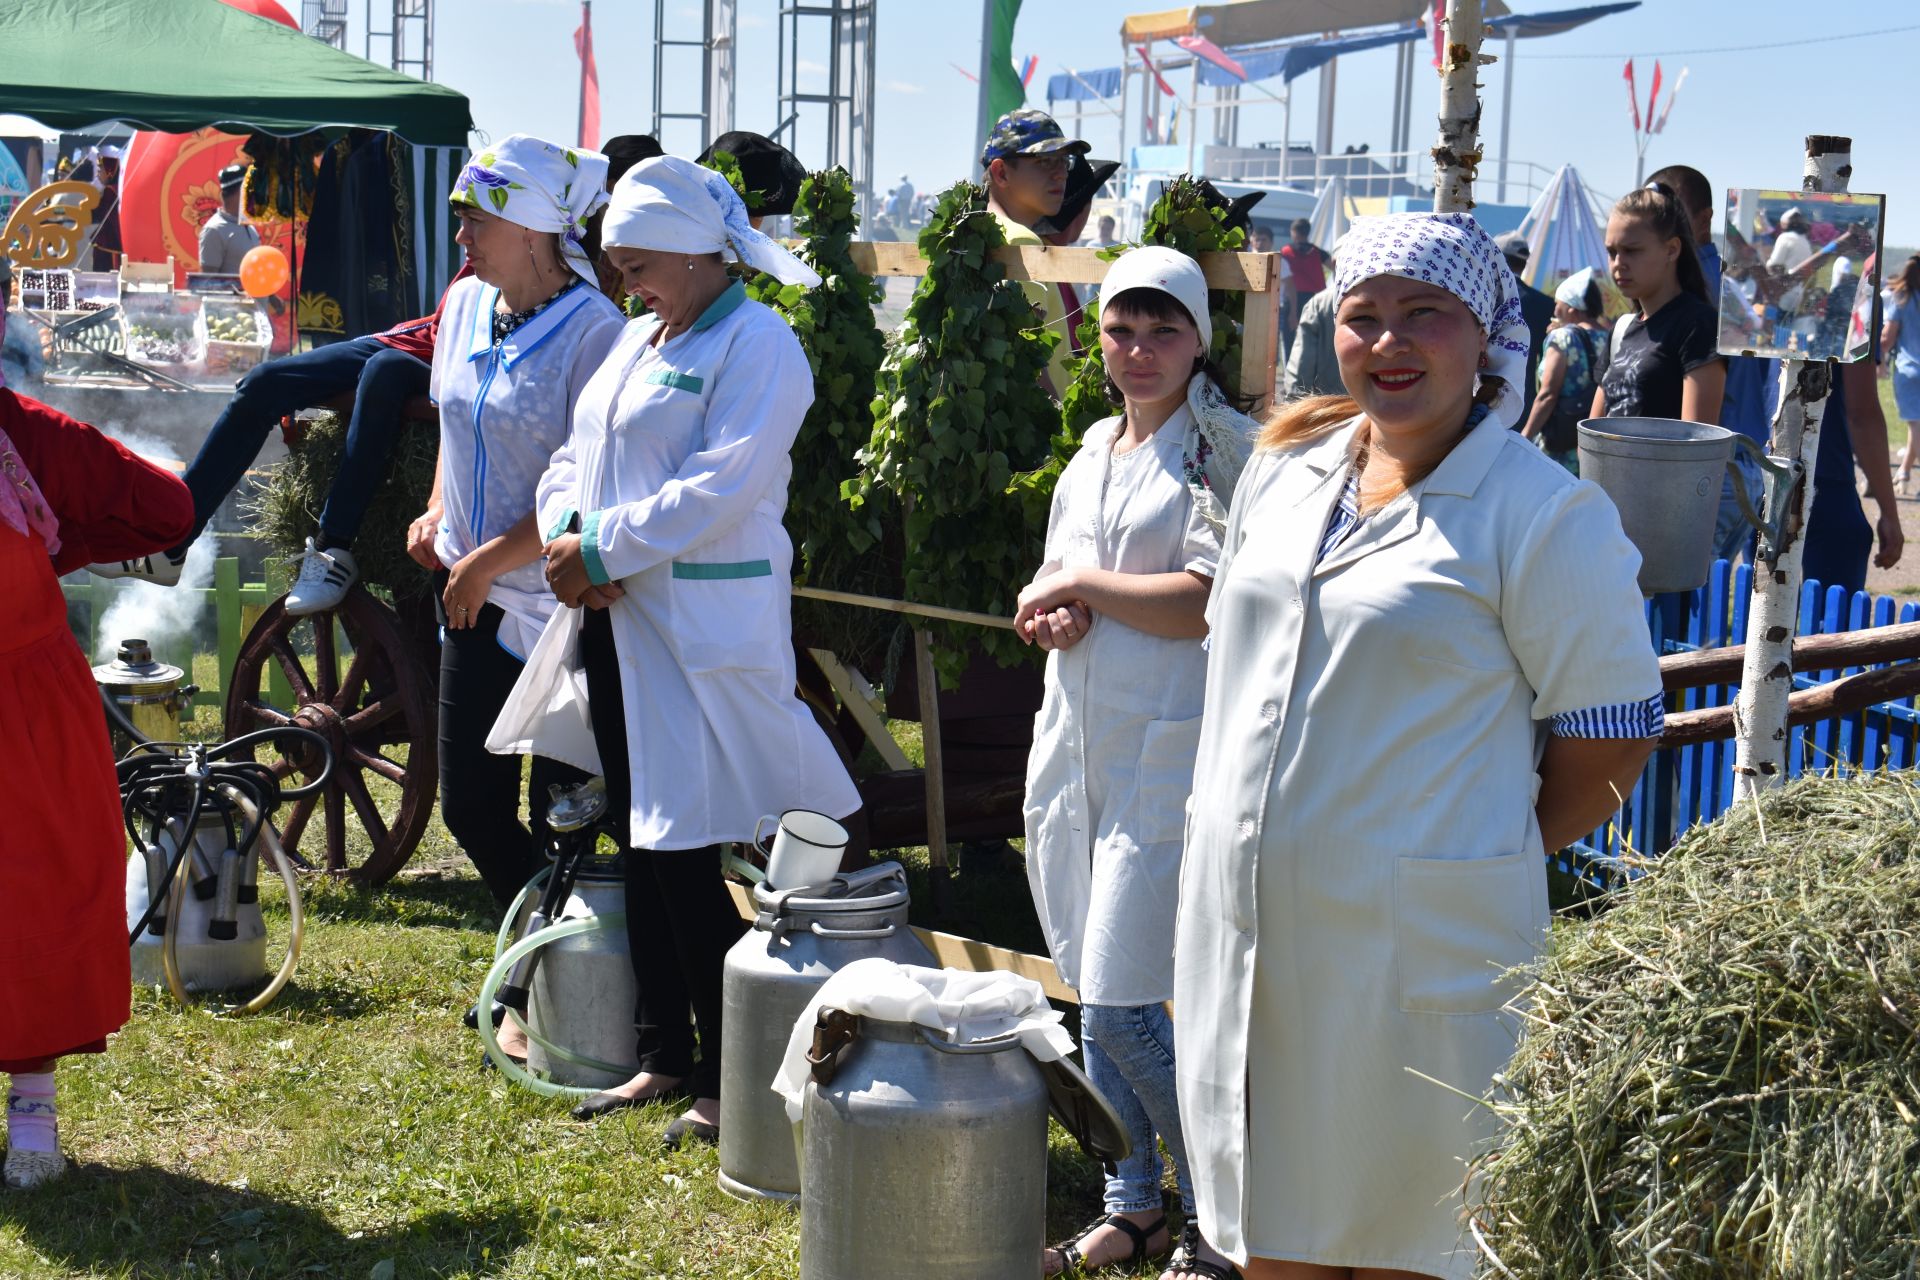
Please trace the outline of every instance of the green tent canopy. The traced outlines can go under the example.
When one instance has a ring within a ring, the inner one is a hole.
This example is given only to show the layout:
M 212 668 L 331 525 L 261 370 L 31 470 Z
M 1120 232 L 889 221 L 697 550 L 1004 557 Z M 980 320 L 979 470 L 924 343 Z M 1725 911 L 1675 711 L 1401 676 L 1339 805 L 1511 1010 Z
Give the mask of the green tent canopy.
M 419 146 L 464 146 L 472 123 L 467 97 L 450 88 L 413 79 L 330 47 L 292 29 L 211 0 L 6 0 L 0 7 L 0 112 L 25 115 L 52 129 L 79 130 L 111 120 L 176 134 L 207 127 L 285 135 L 343 126 L 388 130 Z

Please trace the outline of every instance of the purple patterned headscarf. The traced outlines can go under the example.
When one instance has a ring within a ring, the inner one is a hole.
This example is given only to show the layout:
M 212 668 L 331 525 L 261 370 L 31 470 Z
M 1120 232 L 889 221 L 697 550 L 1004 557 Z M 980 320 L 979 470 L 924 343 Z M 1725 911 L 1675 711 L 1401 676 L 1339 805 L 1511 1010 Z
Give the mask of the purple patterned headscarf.
M 1506 427 L 1516 426 L 1526 406 L 1525 373 L 1530 337 L 1522 316 L 1518 285 L 1499 248 L 1469 213 L 1400 213 L 1359 218 L 1332 251 L 1337 264 L 1333 287 L 1338 298 L 1366 280 L 1386 274 L 1427 282 L 1449 291 L 1466 304 L 1488 335 L 1488 374 L 1500 378 L 1504 386 L 1490 410 Z

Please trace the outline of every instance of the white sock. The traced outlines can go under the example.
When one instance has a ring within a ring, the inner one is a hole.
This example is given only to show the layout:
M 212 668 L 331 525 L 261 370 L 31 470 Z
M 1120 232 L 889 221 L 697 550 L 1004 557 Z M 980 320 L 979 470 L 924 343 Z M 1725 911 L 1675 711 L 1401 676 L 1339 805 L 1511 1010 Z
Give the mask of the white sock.
M 7 1098 L 7 1127 L 9 1148 L 30 1152 L 55 1153 L 59 1151 L 55 1097 L 55 1078 L 52 1071 L 31 1074 L 14 1074 Z

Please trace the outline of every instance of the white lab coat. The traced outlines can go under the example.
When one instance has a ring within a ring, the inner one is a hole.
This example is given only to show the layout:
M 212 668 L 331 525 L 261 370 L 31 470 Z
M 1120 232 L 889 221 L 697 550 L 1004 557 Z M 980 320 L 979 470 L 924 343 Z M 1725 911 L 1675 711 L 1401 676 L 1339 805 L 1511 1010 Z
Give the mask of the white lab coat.
M 1099 617 L 1080 644 L 1048 655 L 1044 691 L 1028 767 L 1025 814 L 1027 870 L 1036 908 L 1059 974 L 1087 1003 L 1126 1006 L 1160 1003 L 1173 995 L 1172 945 L 1185 809 L 1200 729 L 1207 660 L 1201 640 L 1154 637 L 1111 617 Z M 1184 405 L 1148 441 L 1122 456 L 1111 452 L 1124 420 L 1117 417 L 1093 426 L 1055 488 L 1041 577 L 1072 565 L 1143 574 L 1189 571 L 1212 577 L 1219 555 L 1219 534 L 1199 515 L 1183 473 L 1182 445 L 1190 411 Z
M 450 567 L 488 541 L 503 534 L 533 510 L 536 484 L 567 435 L 569 418 L 586 385 L 619 335 L 625 316 L 603 293 L 581 281 L 497 345 L 492 341 L 491 320 L 500 291 L 469 276 L 452 284 L 448 292 L 433 359 L 430 394 L 440 409 L 440 465 L 444 516 L 433 546 L 442 563 Z M 546 585 L 543 563 L 537 559 L 495 578 L 487 598 L 506 613 L 498 634 L 501 647 L 524 661 L 557 603 Z
M 1459 1226 L 1464 1160 L 1489 1129 L 1485 1113 L 1442 1085 L 1479 1097 L 1511 1055 L 1518 1027 L 1500 1008 L 1516 989 L 1496 975 L 1535 956 L 1548 921 L 1542 844 L 1533 809 L 1547 716 L 1645 699 L 1661 688 L 1636 582 L 1639 561 L 1609 501 L 1490 418 L 1472 430 L 1430 476 L 1366 521 L 1315 567 L 1316 548 L 1345 481 L 1354 424 L 1308 444 L 1256 455 L 1237 488 L 1210 608 L 1210 664 L 1176 935 L 1177 1083 L 1203 1231 L 1226 1254 L 1469 1277 L 1474 1255 Z
M 790 616 L 792 546 L 782 524 L 791 465 L 788 454 L 814 394 L 809 362 L 785 321 L 734 285 L 689 329 L 656 348 L 657 316 L 631 322 L 580 400 L 571 433 L 538 484 L 543 535 L 555 537 L 578 519 L 590 577 L 620 583 L 627 593 L 611 606 L 612 628 L 621 669 L 632 780 L 631 844 L 668 851 L 751 839 L 757 818 L 798 806 L 841 818 L 857 810 L 860 799 L 833 746 L 797 695 Z M 488 744 L 495 749 L 524 749 L 598 769 L 564 744 L 581 722 L 572 710 L 557 707 L 510 725 L 509 714 L 552 675 L 531 662 Z M 581 611 L 561 609 L 541 645 L 573 663 Z

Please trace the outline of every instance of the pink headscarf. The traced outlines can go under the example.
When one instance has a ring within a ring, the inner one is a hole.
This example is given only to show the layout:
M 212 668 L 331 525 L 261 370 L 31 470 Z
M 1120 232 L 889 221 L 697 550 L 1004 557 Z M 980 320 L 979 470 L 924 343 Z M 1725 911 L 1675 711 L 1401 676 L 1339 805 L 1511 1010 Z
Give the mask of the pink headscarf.
M 44 541 L 50 555 L 59 552 L 61 542 L 58 533 L 59 521 L 47 505 L 39 487 L 25 466 L 4 428 L 0 428 L 0 522 L 20 533 L 37 535 Z

